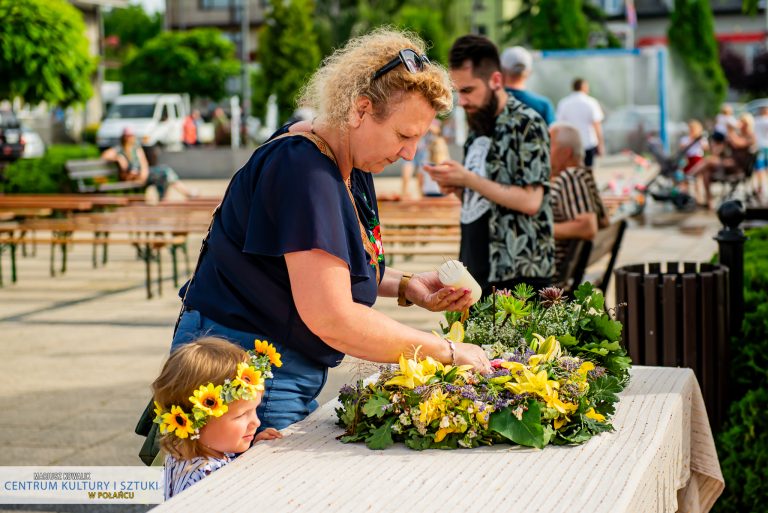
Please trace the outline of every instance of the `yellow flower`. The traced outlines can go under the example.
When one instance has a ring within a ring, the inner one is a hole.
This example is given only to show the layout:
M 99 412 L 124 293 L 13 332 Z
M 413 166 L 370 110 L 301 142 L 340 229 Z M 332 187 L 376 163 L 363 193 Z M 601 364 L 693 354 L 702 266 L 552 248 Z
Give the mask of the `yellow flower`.
M 559 383 L 553 380 L 549 380 L 546 370 L 541 370 L 535 374 L 527 369 L 523 369 L 522 374 L 513 374 L 514 379 L 518 382 L 514 383 L 509 382 L 505 384 L 505 388 L 509 389 L 516 394 L 522 394 L 527 393 L 539 395 L 543 398 L 552 395 L 553 391 L 559 387 Z
M 154 402 L 154 407 L 155 418 L 160 418 L 163 414 L 163 409 L 161 405 L 156 401 L 152 401 Z
M 445 412 L 447 408 L 445 402 L 449 395 L 439 390 L 435 390 L 426 401 L 420 402 L 418 406 L 420 411 L 419 421 L 425 424 L 428 424 L 434 420 L 441 417 Z
M 568 422 L 569 418 L 566 416 L 560 416 L 554 420 L 554 427 L 557 431 L 558 430 L 562 427 Z
M 577 371 L 577 373 L 583 376 L 586 376 L 589 371 L 594 370 L 595 366 L 592 362 L 588 361 L 584 361 L 581 365 Z
M 445 339 L 451 340 L 456 343 L 462 343 L 464 339 L 465 334 L 464 329 L 462 323 L 457 321 L 453 323 L 449 332 Z
M 221 385 L 215 387 L 211 382 L 207 386 L 203 385 L 197 390 L 193 391 L 193 396 L 189 397 L 191 403 L 200 410 L 208 415 L 216 417 L 220 417 L 228 411 L 228 407 L 224 402 L 221 396 L 222 389 Z
M 162 423 L 160 426 L 161 433 L 174 433 L 179 438 L 184 439 L 195 432 L 191 422 L 187 414 L 179 406 L 173 405 L 170 413 L 165 413 L 163 416 Z
M 270 363 L 276 367 L 282 367 L 281 356 L 274 346 L 267 341 L 263 341 L 256 339 L 254 345 L 255 351 L 258 353 L 267 355 L 270 361 Z
M 543 359 L 546 363 L 559 357 L 562 353 L 559 341 L 552 335 L 545 339 L 541 335 L 534 333 L 533 336 L 539 341 L 538 346 L 537 353 L 543 355 Z
M 590 407 L 590 408 L 585 414 L 586 417 L 590 418 L 599 422 L 605 422 L 605 416 L 596 412 L 595 411 L 593 407 Z
M 232 386 L 242 386 L 250 395 L 255 395 L 260 391 L 264 391 L 264 380 L 261 371 L 255 369 L 246 362 L 242 362 L 238 364 L 236 377 L 232 382 Z
M 411 389 L 426 384 L 434 375 L 437 370 L 443 370 L 444 368 L 442 364 L 429 357 L 417 362 L 419 347 L 416 351 L 412 359 L 407 359 L 401 354 L 399 358 L 399 373 L 384 384 L 385 386 L 392 385 L 402 386 Z

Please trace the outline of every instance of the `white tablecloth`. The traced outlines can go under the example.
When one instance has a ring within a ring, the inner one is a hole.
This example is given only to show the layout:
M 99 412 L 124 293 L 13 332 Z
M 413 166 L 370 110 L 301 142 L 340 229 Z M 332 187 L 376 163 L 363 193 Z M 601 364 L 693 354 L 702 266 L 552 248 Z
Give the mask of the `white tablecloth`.
M 691 369 L 634 367 L 629 387 L 622 394 L 613 423 L 617 431 L 597 436 L 582 446 L 550 447 L 540 450 L 503 445 L 467 450 L 413 452 L 401 445 L 382 451 L 371 451 L 362 444 L 342 444 L 334 438 L 343 432 L 335 423 L 336 400 L 323 406 L 304 421 L 287 429 L 283 440 L 258 443 L 240 458 L 152 511 L 163 512 L 255 511 L 268 512 L 299 511 L 465 512 L 470 511 L 536 512 L 707 512 L 723 490 L 723 480 L 698 383 Z

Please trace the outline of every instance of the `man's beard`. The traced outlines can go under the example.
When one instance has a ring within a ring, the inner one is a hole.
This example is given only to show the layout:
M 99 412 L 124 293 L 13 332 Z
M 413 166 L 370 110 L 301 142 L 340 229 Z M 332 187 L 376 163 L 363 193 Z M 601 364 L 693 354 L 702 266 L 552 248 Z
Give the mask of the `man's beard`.
M 482 136 L 490 136 L 494 133 L 499 102 L 495 92 L 489 88 L 488 91 L 488 97 L 482 106 L 477 109 L 474 113 L 467 113 L 467 121 L 472 131 Z

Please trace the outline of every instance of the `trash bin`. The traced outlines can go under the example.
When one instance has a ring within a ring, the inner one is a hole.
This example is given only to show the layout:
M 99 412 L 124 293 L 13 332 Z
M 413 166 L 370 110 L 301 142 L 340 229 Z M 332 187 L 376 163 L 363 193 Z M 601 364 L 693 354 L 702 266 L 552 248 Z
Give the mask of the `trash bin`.
M 628 265 L 615 270 L 617 304 L 627 304 L 617 310 L 617 318 L 624 324 L 624 343 L 635 365 L 688 367 L 694 370 L 701 387 L 712 427 L 720 426 L 727 403 L 729 315 L 729 271 L 726 266 L 705 263 L 685 262 L 668 262 Z

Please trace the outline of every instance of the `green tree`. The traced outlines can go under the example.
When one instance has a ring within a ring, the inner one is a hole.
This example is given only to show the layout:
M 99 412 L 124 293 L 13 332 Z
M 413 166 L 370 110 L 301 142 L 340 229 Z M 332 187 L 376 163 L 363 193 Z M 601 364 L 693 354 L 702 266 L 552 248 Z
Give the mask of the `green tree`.
M 403 7 L 399 12 L 395 18 L 395 25 L 401 28 L 410 30 L 420 35 L 424 40 L 428 46 L 427 55 L 432 61 L 446 63 L 450 46 L 450 42 L 447 37 L 445 31 L 442 21 L 442 16 L 440 12 L 426 7 L 408 6 Z
M 104 33 L 106 37 L 117 36 L 121 46 L 129 45 L 140 48 L 149 40 L 161 33 L 163 26 L 163 15 L 158 12 L 150 16 L 140 5 L 130 5 L 124 8 L 115 8 L 104 14 Z
M 523 0 L 519 14 L 506 22 L 508 28 L 505 39 L 506 43 L 519 44 L 542 50 L 567 49 L 577 49 L 591 47 L 620 47 L 620 42 L 606 27 L 606 16 L 600 8 L 582 0 Z
M 265 95 L 276 94 L 280 120 L 283 121 L 290 117 L 296 106 L 296 98 L 301 88 L 320 62 L 320 53 L 312 21 L 312 15 L 314 11 L 314 4 L 312 0 L 273 0 L 260 37 L 260 50 L 261 76 L 265 86 L 258 89 Z M 257 111 L 262 109 L 266 98 L 257 98 L 254 94 L 254 103 L 260 103 Z
M 95 64 L 89 53 L 89 45 L 85 33 L 85 26 L 80 12 L 64 0 L 0 0 L 0 90 L 0 98 L 10 98 L 21 97 L 26 103 L 35 104 L 45 101 L 49 103 L 65 106 L 85 102 L 92 94 L 90 80 Z
M 725 98 L 727 90 L 727 82 L 720 63 L 715 35 L 713 16 L 709 0 L 675 0 L 674 9 L 672 13 L 668 30 L 669 47 L 675 66 L 685 70 L 686 86 L 687 91 L 683 97 L 686 104 L 682 107 L 686 116 L 707 117 L 714 115 Z
M 218 100 L 226 95 L 226 82 L 231 77 L 237 76 L 240 70 L 240 63 L 235 57 L 235 45 L 214 29 L 197 29 L 184 32 L 164 32 L 148 41 L 123 67 L 124 89 L 126 93 L 159 92 L 187 93 L 194 97 L 203 97 Z

